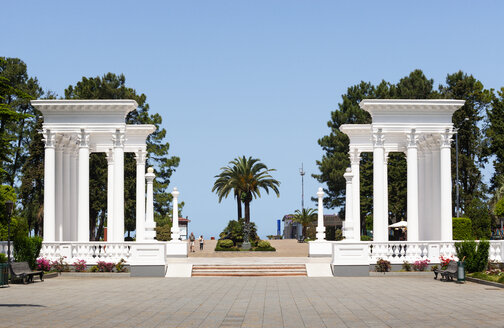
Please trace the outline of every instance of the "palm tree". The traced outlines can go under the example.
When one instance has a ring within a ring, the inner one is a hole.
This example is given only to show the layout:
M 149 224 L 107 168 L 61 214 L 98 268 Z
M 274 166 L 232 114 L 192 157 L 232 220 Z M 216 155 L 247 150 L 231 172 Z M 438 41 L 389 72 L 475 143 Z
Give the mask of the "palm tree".
M 306 237 L 306 229 L 310 224 L 316 220 L 317 220 L 317 212 L 315 209 L 309 208 L 308 209 L 304 208 L 300 211 L 301 210 L 296 210 L 292 220 L 301 224 L 303 228 L 302 234 Z
M 237 199 L 238 209 L 238 215 L 241 216 L 241 202 L 244 202 L 245 216 L 245 222 L 247 225 L 250 221 L 250 201 L 261 196 L 260 189 L 263 189 L 268 195 L 271 188 L 279 197 L 279 188 L 280 182 L 274 179 L 270 174 L 275 169 L 268 169 L 266 165 L 259 161 L 261 160 L 243 156 L 230 161 L 227 167 L 221 168 L 222 172 L 216 176 L 217 180 L 215 182 L 212 191 L 216 191 L 219 198 L 219 202 L 233 191 L 234 195 Z

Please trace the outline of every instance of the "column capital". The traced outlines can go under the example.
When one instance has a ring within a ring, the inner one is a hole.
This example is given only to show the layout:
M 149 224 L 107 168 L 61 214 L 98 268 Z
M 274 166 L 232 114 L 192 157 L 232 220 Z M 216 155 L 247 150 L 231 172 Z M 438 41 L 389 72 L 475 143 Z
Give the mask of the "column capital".
M 121 149 L 124 145 L 125 137 L 124 132 L 120 131 L 120 129 L 116 129 L 115 133 L 113 134 L 112 139 L 114 147 L 121 147 Z
M 147 152 L 145 150 L 141 149 L 139 149 L 135 154 L 136 161 L 137 165 L 145 164 L 147 156 Z
M 346 171 L 343 176 L 344 176 L 345 179 L 347 184 L 351 184 L 353 179 L 353 174 L 351 168 L 347 168 Z
M 147 183 L 152 183 L 155 177 L 154 170 L 152 167 L 149 167 L 146 174 L 145 173 L 145 177 L 147 181 Z M 173 196 L 173 191 L 172 194 Z
M 359 164 L 360 164 L 360 153 L 358 149 L 354 148 L 352 149 L 350 149 L 349 154 L 350 161 L 352 165 Z
M 406 135 L 407 139 L 407 148 L 417 148 L 418 146 L 419 136 L 416 132 L 416 129 L 411 129 L 410 133 Z
M 45 144 L 45 148 L 54 148 L 55 146 L 55 134 L 49 129 L 44 129 L 42 133 L 43 135 L 43 140 Z
M 453 133 L 454 132 L 449 129 L 446 129 L 445 132 L 440 135 L 440 139 L 439 142 L 440 148 L 450 148 L 451 146 L 451 144 Z
M 89 133 L 86 133 L 85 129 L 81 129 L 81 130 L 78 136 L 77 135 L 78 140 L 79 148 L 89 148 Z
M 382 132 L 382 129 L 380 128 L 375 132 L 373 132 L 373 146 L 376 147 L 384 147 L 385 138 Z

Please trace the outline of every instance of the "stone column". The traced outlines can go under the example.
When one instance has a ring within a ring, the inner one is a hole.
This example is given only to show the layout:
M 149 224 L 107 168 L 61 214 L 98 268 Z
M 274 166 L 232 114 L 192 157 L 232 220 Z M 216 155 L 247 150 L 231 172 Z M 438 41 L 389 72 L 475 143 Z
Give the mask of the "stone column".
M 139 149 L 136 154 L 136 219 L 136 241 L 143 241 L 145 238 L 145 224 L 146 220 L 145 215 L 146 215 L 145 202 L 145 172 L 146 152 L 145 150 Z
M 114 201 L 113 212 L 114 220 L 113 227 L 115 231 L 114 238 L 115 242 L 124 242 L 124 133 L 117 129 L 113 136 L 114 152 Z
M 174 187 L 174 188 L 171 194 L 172 194 L 173 198 L 173 209 L 172 222 L 171 235 L 172 241 L 178 241 L 180 237 L 180 231 L 178 223 L 178 215 L 179 217 L 178 210 L 178 197 L 180 193 L 176 187 Z
M 352 202 L 353 198 L 352 183 L 353 175 L 350 168 L 347 168 L 344 177 L 346 181 L 345 208 L 345 227 L 343 233 L 346 240 L 355 240 L 355 226 L 354 219 L 352 211 L 353 211 L 353 206 Z
M 320 186 L 318 189 L 317 195 L 318 199 L 318 218 L 316 232 L 316 237 L 317 241 L 321 241 L 325 239 L 325 230 L 323 214 L 323 198 L 324 194 L 323 190 Z
M 384 210 L 385 196 L 383 192 L 384 188 L 384 137 L 380 128 L 376 133 L 373 134 L 373 240 L 381 242 L 388 241 L 388 227 L 385 221 Z
M 384 201 L 383 212 L 385 223 L 384 221 L 386 228 L 387 226 L 387 236 L 389 235 L 389 231 L 388 227 L 389 223 L 389 214 L 388 203 L 389 199 L 388 194 L 388 160 L 389 152 L 384 152 L 384 170 L 383 187 Z
M 354 224 L 354 230 L 353 232 L 359 242 L 360 241 L 361 225 L 360 197 L 360 152 L 355 148 L 350 150 L 351 172 L 353 176 L 352 181 L 352 216 Z
M 89 233 L 89 134 L 82 128 L 79 137 L 79 157 L 78 161 L 79 165 L 78 190 L 78 216 L 77 241 L 82 242 L 88 242 L 90 234 Z
M 55 153 L 56 153 L 56 164 L 55 168 L 56 184 L 55 194 L 56 202 L 56 222 L 55 241 L 63 241 L 63 215 L 64 217 L 63 208 L 63 153 L 64 146 L 62 143 L 62 138 L 59 138 Z
M 74 143 L 71 148 L 70 157 L 70 213 L 71 211 L 70 218 L 70 241 L 77 241 L 77 195 L 78 191 L 77 186 L 77 176 L 78 178 L 77 172 L 78 148 L 77 150 Z
M 419 241 L 418 205 L 418 136 L 416 133 L 415 129 L 412 129 L 410 134 L 407 135 L 407 218 L 408 226 L 407 241 Z
M 114 153 L 113 149 L 109 149 L 107 153 L 106 152 L 107 158 L 107 241 L 113 242 L 117 241 L 116 238 L 116 231 L 114 225 L 114 188 L 115 190 L 114 181 Z
M 432 179 L 431 189 L 432 195 L 432 232 L 434 232 L 434 240 L 442 240 L 441 235 L 441 204 L 440 200 L 441 196 L 440 173 L 440 154 L 439 145 L 433 144 L 432 147 L 432 169 L 431 167 Z
M 156 224 L 154 218 L 153 192 L 153 182 L 155 177 L 154 170 L 151 166 L 148 170 L 147 174 L 145 174 L 145 178 L 147 183 L 147 198 L 145 218 L 145 240 L 154 240 L 156 235 L 156 230 L 155 232 Z
M 453 237 L 452 228 L 452 192 L 451 169 L 451 143 L 452 133 L 450 130 L 446 129 L 445 133 L 441 134 L 440 145 L 440 184 L 441 196 L 440 194 L 441 208 L 440 212 L 441 218 L 441 241 L 452 241 Z
M 56 240 L 55 237 L 55 160 L 55 135 L 49 130 L 45 130 L 43 135 L 45 144 L 44 169 L 44 210 L 43 233 L 43 240 L 46 242 L 52 242 Z
M 425 157 L 423 149 L 423 146 L 418 148 L 418 188 L 418 211 L 419 233 L 419 240 L 427 240 L 429 225 L 430 218 L 425 215 L 425 206 L 426 208 L 425 199 L 425 181 L 426 177 L 425 172 Z
M 66 140 L 65 145 L 63 152 L 63 218 L 62 222 L 63 226 L 63 230 L 62 241 L 71 241 L 71 203 L 70 199 L 71 193 L 71 180 L 70 169 L 71 163 L 70 159 L 71 149 L 69 144 L 69 140 Z

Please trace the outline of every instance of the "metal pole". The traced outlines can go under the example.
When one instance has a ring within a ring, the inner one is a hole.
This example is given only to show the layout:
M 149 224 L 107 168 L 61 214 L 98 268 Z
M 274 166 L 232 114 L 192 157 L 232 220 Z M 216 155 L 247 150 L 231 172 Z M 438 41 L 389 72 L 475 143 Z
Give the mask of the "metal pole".
M 459 169 L 458 171 L 459 165 L 459 159 L 458 140 L 458 129 L 455 129 L 456 143 L 456 217 L 458 218 L 460 214 L 460 208 L 459 189 Z
M 302 162 L 302 166 L 300 170 L 300 174 L 302 179 L 302 209 L 304 209 L 304 177 L 305 173 L 303 169 L 303 164 Z

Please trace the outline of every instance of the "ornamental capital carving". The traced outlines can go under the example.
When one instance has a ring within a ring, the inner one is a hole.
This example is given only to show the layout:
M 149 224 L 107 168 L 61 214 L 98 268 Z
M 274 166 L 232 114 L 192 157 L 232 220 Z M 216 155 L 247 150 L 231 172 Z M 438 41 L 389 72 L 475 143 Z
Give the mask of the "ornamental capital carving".
M 347 184 L 351 184 L 353 181 L 353 174 L 351 168 L 347 168 L 345 174 L 344 172 L 344 177 L 346 181 Z
M 118 129 L 115 130 L 117 131 L 113 134 L 112 139 L 114 147 L 123 147 L 124 145 L 125 138 L 124 136 L 124 132 L 122 132 Z
M 89 133 L 86 133 L 84 129 L 81 129 L 81 131 L 78 136 L 78 143 L 80 148 L 85 148 L 89 147 Z
M 376 131 L 378 132 L 373 133 L 373 146 L 376 147 L 382 147 L 384 146 L 385 138 L 382 132 L 382 129 L 380 128 Z
M 43 140 L 46 148 L 54 148 L 55 146 L 55 134 L 49 129 L 47 129 L 42 132 L 43 136 Z
M 358 149 L 351 149 L 349 153 L 349 155 L 350 161 L 352 165 L 359 164 L 360 164 L 360 151 L 359 153 Z
M 445 132 L 440 135 L 439 144 L 440 144 L 440 148 L 450 148 L 453 134 L 453 132 L 448 129 L 446 129 Z
M 141 149 L 139 149 L 135 154 L 136 161 L 137 165 L 140 165 L 145 164 L 147 156 L 147 152 L 145 150 Z
M 407 147 L 410 148 L 415 148 L 418 146 L 419 136 L 416 132 L 415 128 L 414 130 L 413 128 L 409 134 L 407 134 Z

